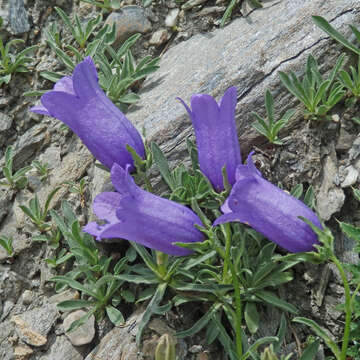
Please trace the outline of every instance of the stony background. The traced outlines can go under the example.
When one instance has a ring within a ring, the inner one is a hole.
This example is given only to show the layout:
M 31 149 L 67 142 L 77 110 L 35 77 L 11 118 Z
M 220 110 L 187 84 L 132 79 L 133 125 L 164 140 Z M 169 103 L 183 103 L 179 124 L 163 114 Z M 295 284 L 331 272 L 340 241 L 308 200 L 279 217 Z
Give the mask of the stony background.
M 227 87 L 234 85 L 239 89 L 236 116 L 243 157 L 252 149 L 256 149 L 256 164 L 267 178 L 289 190 L 297 183 L 314 184 L 320 216 L 335 230 L 338 253 L 347 261 L 358 262 L 358 255 L 352 251 L 352 243 L 338 232 L 334 218 L 360 223 L 360 208 L 351 196 L 350 186 L 357 185 L 360 168 L 360 144 L 359 127 L 349 119 L 360 114 L 359 107 L 348 111 L 340 104 L 332 113 L 334 121 L 322 123 L 304 121 L 301 108 L 281 85 L 276 71 L 294 71 L 299 74 L 303 71 L 307 56 L 311 53 L 317 58 L 324 72 L 333 66 L 342 49 L 312 23 L 311 15 L 323 15 L 342 33 L 350 36 L 349 24 L 360 25 L 360 5 L 358 0 L 284 0 L 264 1 L 264 9 L 253 11 L 242 7 L 243 18 L 238 11 L 233 21 L 223 29 L 217 29 L 226 1 L 192 0 L 181 10 L 181 4 L 165 1 L 156 1 L 145 11 L 137 1 L 126 1 L 122 10 L 107 17 L 106 22 L 117 22 L 119 42 L 138 31 L 145 34 L 135 50 L 137 55 L 151 54 L 162 56 L 159 70 L 147 79 L 140 90 L 141 101 L 130 109 L 128 116 L 140 130 L 145 127 L 148 140 L 155 140 L 161 146 L 173 165 L 185 160 L 185 139 L 192 136 L 190 122 L 182 106 L 174 99 L 179 96 L 188 102 L 192 93 L 205 92 L 219 98 Z M 76 13 L 83 19 L 90 19 L 98 11 L 91 6 L 77 1 L 16 0 L 0 2 L 0 16 L 5 20 L 4 40 L 19 36 L 27 41 L 27 45 L 42 44 L 34 58 L 33 72 L 15 76 L 9 85 L 0 88 L 0 168 L 4 162 L 3 156 L 6 146 L 12 145 L 15 153 L 15 169 L 21 168 L 36 159 L 51 164 L 50 177 L 43 183 L 33 171 L 28 188 L 20 191 L 0 189 L 0 234 L 14 237 L 15 257 L 10 259 L 0 247 L 0 359 L 58 360 L 63 359 L 75 360 L 150 359 L 159 336 L 165 332 L 175 333 L 173 323 L 183 323 L 183 329 L 193 320 L 171 312 L 168 319 L 153 318 L 141 350 L 133 343 L 137 328 L 113 328 L 107 320 L 95 325 L 93 318 L 79 333 L 65 334 L 64 324 L 80 314 L 59 313 L 55 305 L 62 300 L 76 298 L 80 295 L 72 290 L 56 295 L 49 280 L 55 273 L 42 261 L 53 251 L 44 244 L 31 242 L 31 238 L 37 231 L 26 218 L 18 206 L 29 201 L 36 193 L 42 202 L 57 185 L 83 178 L 87 181 L 86 206 L 82 208 L 80 198 L 65 186 L 58 192 L 52 206 L 57 207 L 60 198 L 67 197 L 84 224 L 91 216 L 91 199 L 109 184 L 107 174 L 94 166 L 94 158 L 71 132 L 61 130 L 59 121 L 29 113 L 29 109 L 37 99 L 22 97 L 24 91 L 47 88 L 52 85 L 39 77 L 39 72 L 50 68 L 61 70 L 61 65 L 45 44 L 42 29 L 58 19 L 53 7 L 60 6 L 68 13 Z M 296 268 L 296 280 L 289 285 L 284 296 L 301 310 L 302 315 L 314 318 L 335 335 L 342 329 L 341 314 L 333 308 L 343 296 L 338 274 L 328 266 L 321 268 L 301 265 Z M 264 93 L 269 88 L 275 96 L 278 115 L 292 107 L 298 107 L 297 115 L 281 134 L 285 144 L 281 147 L 272 147 L 250 127 L 252 110 L 264 115 Z M 180 341 L 178 349 L 181 359 L 221 359 L 217 347 L 205 347 L 200 336 Z M 262 335 L 275 333 L 279 319 L 278 312 L 264 309 Z M 296 327 L 297 336 L 303 341 L 308 333 L 301 327 Z M 142 315 L 140 307 L 127 321 L 131 324 Z M 288 350 L 295 350 L 296 344 L 290 335 Z M 325 355 L 320 350 L 319 359 Z

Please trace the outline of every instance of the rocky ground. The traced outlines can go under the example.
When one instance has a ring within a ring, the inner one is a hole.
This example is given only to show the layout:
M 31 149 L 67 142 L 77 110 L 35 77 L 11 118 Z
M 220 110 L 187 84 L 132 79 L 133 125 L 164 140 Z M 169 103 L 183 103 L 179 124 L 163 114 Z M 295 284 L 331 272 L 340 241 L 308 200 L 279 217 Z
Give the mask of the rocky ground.
M 359 126 L 350 118 L 360 116 L 359 106 L 346 109 L 343 102 L 333 110 L 331 122 L 312 122 L 304 119 L 302 108 L 283 88 L 277 75 L 278 70 L 303 72 L 307 56 L 311 53 L 318 58 L 323 73 L 333 66 L 342 49 L 311 22 L 311 14 L 326 16 L 341 33 L 351 35 L 347 24 L 360 24 L 360 6 L 357 0 L 301 1 L 264 1 L 264 9 L 253 11 L 247 6 L 235 12 L 233 21 L 223 29 L 218 29 L 222 15 L 228 2 L 224 0 L 190 0 L 187 6 L 176 1 L 154 0 L 152 5 L 144 10 L 139 1 L 126 0 L 122 11 L 104 15 L 104 21 L 117 23 L 119 42 L 138 31 L 144 34 L 135 47 L 135 56 L 161 56 L 160 69 L 146 80 L 140 90 L 141 101 L 129 109 L 128 116 L 140 129 L 144 126 L 149 140 L 156 140 L 174 165 L 185 160 L 185 139 L 192 135 L 190 123 L 181 106 L 175 99 L 178 95 L 188 102 L 191 94 L 199 92 L 209 93 L 219 98 L 227 87 L 233 85 L 238 88 L 237 124 L 244 158 L 252 148 L 256 150 L 256 163 L 265 177 L 289 190 L 298 183 L 315 186 L 318 214 L 334 231 L 338 253 L 344 261 L 359 263 L 358 254 L 352 250 L 354 244 L 339 232 L 335 219 L 360 224 L 360 207 L 351 194 L 351 186 L 358 186 L 360 167 L 360 147 Z M 56 360 L 61 359 L 78 360 L 151 359 L 159 336 L 166 332 L 172 333 L 191 326 L 200 309 L 171 310 L 166 318 L 156 317 L 150 322 L 141 350 L 134 343 L 137 326 L 113 327 L 107 319 L 96 324 L 92 317 L 85 328 L 65 335 L 64 327 L 80 314 L 58 312 L 56 304 L 65 299 L 76 299 L 80 294 L 69 290 L 56 295 L 50 278 L 57 273 L 43 261 L 55 251 L 41 243 L 30 240 L 38 232 L 18 207 L 37 195 L 42 203 L 53 189 L 67 181 L 85 179 L 87 188 L 83 197 L 69 191 L 69 186 L 61 186 L 51 205 L 56 208 L 63 197 L 69 200 L 82 225 L 92 219 L 91 202 L 95 195 L 109 186 L 108 174 L 94 166 L 94 158 L 71 131 L 62 128 L 58 120 L 33 114 L 28 109 L 39 100 L 22 96 L 25 91 L 51 88 L 52 84 L 38 75 L 43 70 L 63 70 L 61 62 L 46 44 L 43 29 L 57 21 L 65 40 L 69 35 L 53 8 L 57 5 L 69 14 L 77 14 L 82 21 L 95 17 L 100 10 L 83 2 L 62 0 L 18 0 L 0 3 L 0 15 L 5 22 L 1 33 L 4 41 L 14 38 L 23 38 L 27 45 L 39 44 L 30 73 L 16 75 L 9 84 L 0 87 L 0 168 L 4 163 L 4 151 L 10 144 L 14 151 L 14 168 L 19 169 L 37 159 L 50 165 L 49 176 L 42 182 L 36 169 L 29 172 L 29 184 L 25 190 L 0 188 L 0 234 L 13 238 L 15 255 L 10 258 L 0 246 L 0 359 Z M 300 314 L 317 320 L 335 336 L 342 331 L 343 318 L 334 306 L 344 298 L 338 273 L 329 266 L 298 265 L 295 270 L 295 280 L 283 289 L 285 298 L 300 309 Z M 297 112 L 295 118 L 280 135 L 285 144 L 279 148 L 271 145 L 249 125 L 253 119 L 250 115 L 252 110 L 264 115 L 264 89 L 273 91 L 278 114 L 295 105 Z M 178 354 L 181 359 L 198 360 L 224 358 L 218 345 L 206 346 L 201 335 L 178 341 Z M 275 335 L 279 322 L 279 312 L 265 308 L 260 335 Z M 309 334 L 307 329 L 295 325 L 289 330 L 287 352 L 295 351 Z M 129 307 L 127 324 L 136 324 L 143 310 Z M 324 358 L 322 349 L 317 356 Z

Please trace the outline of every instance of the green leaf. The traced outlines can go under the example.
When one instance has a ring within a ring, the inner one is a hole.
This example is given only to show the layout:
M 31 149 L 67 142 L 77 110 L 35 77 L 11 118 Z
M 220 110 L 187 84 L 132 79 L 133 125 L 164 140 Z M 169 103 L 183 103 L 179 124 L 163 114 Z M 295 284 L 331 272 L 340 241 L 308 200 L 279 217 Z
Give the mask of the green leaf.
M 340 43 L 345 47 L 359 55 L 360 53 L 360 49 L 351 44 L 347 39 L 331 26 L 327 20 L 320 16 L 312 16 L 312 18 L 316 25 L 324 31 L 334 39 Z
M 96 303 L 93 301 L 86 300 L 82 300 L 78 299 L 80 300 L 69 300 L 63 301 L 57 304 L 57 306 L 60 311 L 66 311 L 75 310 L 85 308 L 87 308 L 92 306 Z
M 283 300 L 282 300 L 272 293 L 272 292 L 264 290 L 258 290 L 260 291 L 256 291 L 255 295 L 259 298 L 265 302 L 280 308 L 291 313 L 295 314 L 299 313 L 296 307 L 289 303 Z
M 166 282 L 161 284 L 159 284 L 154 294 L 154 295 L 148 305 L 140 322 L 138 326 L 138 331 L 136 337 L 136 343 L 139 345 L 141 341 L 142 334 L 145 327 L 149 321 L 151 317 L 156 311 L 158 307 L 164 296 L 167 286 Z
M 267 343 L 272 343 L 278 341 L 278 338 L 276 337 L 263 337 L 254 342 L 248 349 L 245 353 L 245 354 L 241 356 L 239 360 L 245 360 L 251 356 L 252 356 L 252 352 L 253 354 L 257 349 L 260 346 Z
M 256 304 L 252 302 L 247 302 L 245 306 L 244 315 L 247 327 L 251 333 L 251 334 L 255 334 L 257 332 L 259 325 L 260 318 L 257 309 Z
M 212 306 L 192 327 L 186 330 L 178 332 L 175 336 L 179 338 L 184 338 L 188 336 L 191 336 L 197 333 L 205 327 L 209 322 L 215 313 L 221 308 L 221 304 L 217 303 L 216 303 L 212 305 Z
M 347 236 L 360 243 L 360 227 L 356 227 L 350 224 L 345 223 L 343 222 L 339 222 L 341 229 Z
M 112 323 L 116 326 L 120 326 L 124 324 L 125 322 L 125 320 L 121 312 L 117 309 L 110 305 L 109 305 L 107 306 L 106 307 L 106 311 L 107 315 Z
M 299 360 L 313 360 L 316 356 L 318 352 L 319 344 L 320 346 L 320 341 L 318 340 L 316 340 L 309 345 L 307 346 Z
M 286 318 L 283 312 L 281 315 L 280 325 L 276 336 L 279 340 L 273 344 L 274 348 L 274 352 L 277 353 L 280 349 L 283 342 L 285 338 L 286 330 Z
M 298 199 L 300 198 L 303 193 L 303 186 L 300 182 L 300 184 L 298 184 L 293 188 L 291 189 L 290 194 L 294 197 Z
M 175 184 L 173 179 L 169 168 L 168 163 L 163 153 L 158 145 L 154 142 L 152 142 L 151 145 L 151 149 L 153 156 L 154 161 L 158 168 L 162 177 L 167 184 L 171 190 L 175 190 L 176 184 Z
M 297 317 L 292 320 L 292 321 L 304 324 L 308 326 L 320 337 L 324 340 L 326 344 L 331 350 L 337 359 L 341 359 L 341 352 L 338 346 L 316 322 L 310 319 L 305 318 L 301 317 Z

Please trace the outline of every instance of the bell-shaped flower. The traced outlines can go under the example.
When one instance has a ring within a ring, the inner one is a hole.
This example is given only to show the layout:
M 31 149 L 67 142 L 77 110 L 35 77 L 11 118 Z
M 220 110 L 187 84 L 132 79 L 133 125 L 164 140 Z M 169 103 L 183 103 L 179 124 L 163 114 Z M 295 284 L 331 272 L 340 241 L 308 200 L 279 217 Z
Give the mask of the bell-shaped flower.
M 205 174 L 217 191 L 224 190 L 222 169 L 225 165 L 227 173 L 228 181 L 232 186 L 235 182 L 235 176 L 236 168 L 241 162 L 240 147 L 237 134 L 235 120 L 235 109 L 237 101 L 237 92 L 235 87 L 230 87 L 225 93 L 221 100 L 219 105 L 212 96 L 205 94 L 196 94 L 191 97 L 191 110 L 182 99 L 179 99 L 185 107 L 192 121 L 195 133 L 198 152 L 199 163 L 201 171 Z
M 299 216 L 305 218 L 318 227 L 322 228 L 320 221 L 314 212 L 302 202 L 269 182 L 262 178 L 261 174 L 252 162 L 252 153 L 248 156 L 247 165 L 239 165 L 236 172 L 236 183 L 233 187 L 229 196 L 221 208 L 224 214 L 215 221 L 214 225 L 222 224 L 229 222 L 238 221 L 249 225 L 272 241 L 290 252 L 302 252 L 315 250 L 313 245 L 318 244 L 317 236 L 313 231 L 309 225 L 299 218 Z
M 143 141 L 138 131 L 118 108 L 112 103 L 99 86 L 96 68 L 91 58 L 87 57 L 75 67 L 73 75 L 64 77 L 56 83 L 53 90 L 42 95 L 41 100 L 42 105 L 30 108 L 33 112 L 54 117 L 62 121 L 76 133 L 91 152 L 100 162 L 110 168 L 116 163 L 124 167 L 129 163 L 133 170 L 133 160 L 125 145 L 130 145 L 140 157 L 144 158 L 145 152 Z
M 97 195 L 94 201 L 93 209 L 98 218 L 106 221 L 105 225 L 99 225 L 95 222 L 91 222 L 82 229 L 100 240 L 106 238 L 122 238 L 171 255 L 188 255 L 192 251 L 172 244 L 176 242 L 186 243 L 203 241 L 204 235 L 193 225 L 197 224 L 203 226 L 199 217 L 191 210 L 185 206 L 150 193 L 137 186 L 128 171 L 128 166 L 125 170 L 115 163 L 111 170 L 111 180 L 117 192 L 104 192 Z

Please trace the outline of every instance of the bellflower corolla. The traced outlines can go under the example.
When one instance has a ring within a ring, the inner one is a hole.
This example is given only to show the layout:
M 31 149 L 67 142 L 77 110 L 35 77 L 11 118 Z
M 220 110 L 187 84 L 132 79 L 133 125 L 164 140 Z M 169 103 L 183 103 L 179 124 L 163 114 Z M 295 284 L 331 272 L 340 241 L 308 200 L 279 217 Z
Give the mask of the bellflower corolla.
M 133 160 L 125 145 L 133 147 L 139 156 L 144 157 L 145 151 L 141 136 L 136 129 L 125 116 L 107 97 L 98 84 L 98 78 L 95 66 L 91 58 L 87 57 L 76 66 L 72 76 L 65 76 L 56 83 L 53 90 L 46 93 L 41 97 L 42 105 L 31 108 L 33 112 L 54 117 L 62 121 L 76 133 L 91 152 L 100 162 L 110 168 L 115 162 L 124 168 L 128 163 L 133 170 Z
M 125 170 L 114 163 L 111 170 L 111 180 L 117 192 L 104 192 L 97 195 L 94 201 L 93 209 L 98 218 L 106 221 L 105 225 L 99 225 L 95 222 L 90 223 L 83 228 L 84 231 L 94 236 L 99 240 L 106 238 L 122 238 L 171 255 L 188 255 L 192 251 L 171 244 L 175 242 L 181 242 L 185 243 L 202 241 L 204 237 L 202 233 L 193 226 L 197 224 L 203 226 L 201 221 L 197 215 L 185 206 L 150 193 L 137 186 L 128 171 L 128 166 Z
M 235 182 L 235 176 L 236 168 L 241 162 L 240 147 L 237 134 L 235 120 L 235 109 L 237 101 L 237 92 L 235 87 L 229 87 L 218 105 L 214 98 L 207 94 L 196 94 L 191 97 L 191 110 L 182 99 L 179 99 L 185 107 L 190 117 L 193 124 L 197 143 L 200 169 L 208 178 L 216 190 L 220 191 L 224 189 L 222 173 L 222 169 L 225 165 L 229 182 L 232 186 Z
M 319 244 L 317 236 L 307 223 L 298 218 L 300 216 L 304 217 L 316 226 L 322 228 L 321 224 L 315 213 L 302 202 L 262 178 L 261 174 L 252 161 L 252 152 L 247 158 L 247 165 L 239 165 L 236 171 L 236 183 L 233 187 L 229 196 L 221 208 L 224 214 L 215 221 L 214 225 L 235 221 L 243 222 L 249 225 L 272 241 L 291 252 L 299 252 L 315 250 L 312 245 Z

